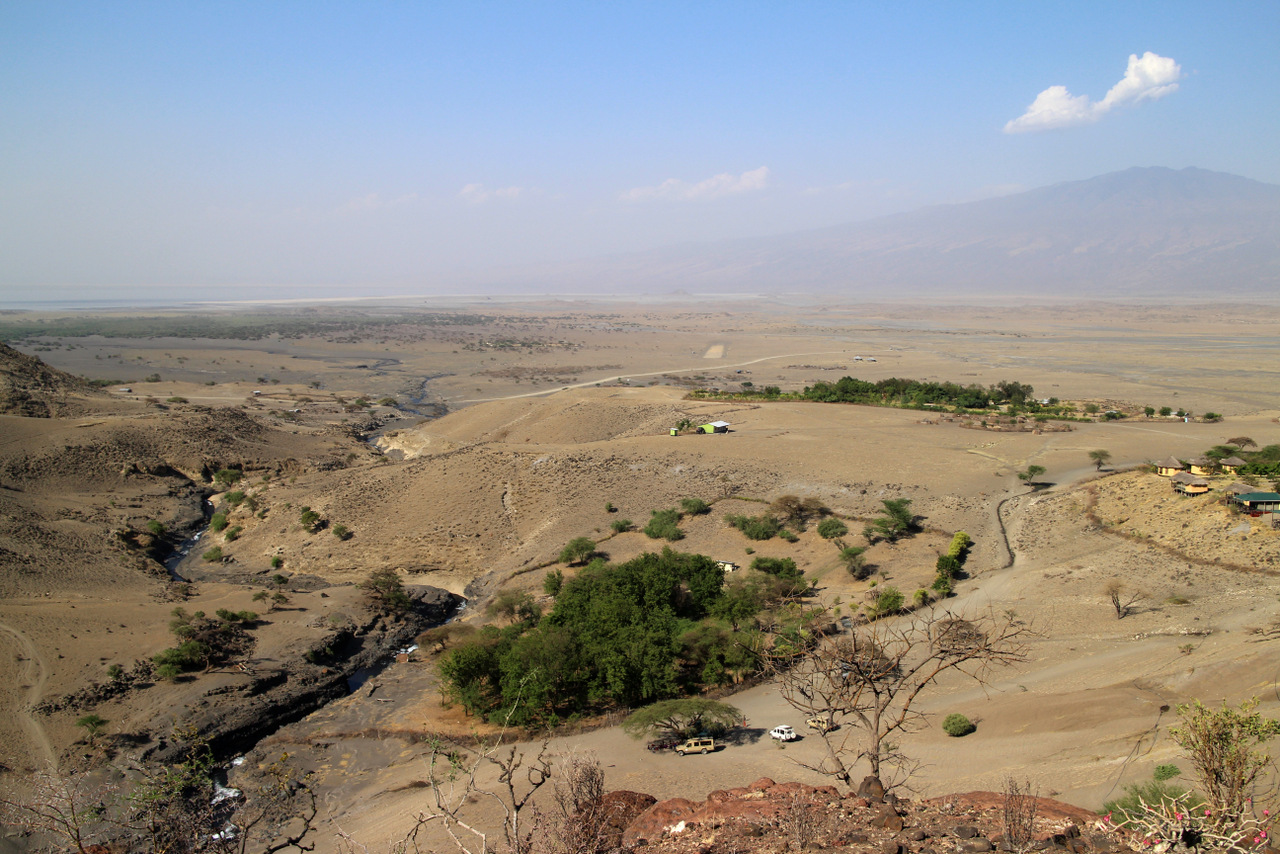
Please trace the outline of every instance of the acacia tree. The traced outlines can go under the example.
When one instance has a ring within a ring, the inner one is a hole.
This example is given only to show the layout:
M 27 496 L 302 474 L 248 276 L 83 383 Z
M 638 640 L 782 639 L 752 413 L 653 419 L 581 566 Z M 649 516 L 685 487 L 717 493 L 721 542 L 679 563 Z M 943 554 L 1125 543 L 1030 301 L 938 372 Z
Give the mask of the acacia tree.
M 1038 465 L 1030 465 L 1026 470 L 1017 474 L 1018 479 L 1025 481 L 1029 484 L 1034 483 L 1034 479 L 1040 475 L 1045 473 L 1046 469 L 1042 466 Z
M 830 726 L 820 734 L 827 750 L 822 762 L 800 765 L 835 777 L 848 785 L 853 785 L 853 765 L 864 758 L 870 764 L 870 776 L 888 788 L 902 785 L 913 769 L 908 760 L 896 750 L 896 736 L 921 728 L 927 721 L 926 715 L 915 707 L 920 696 L 951 671 L 963 674 L 985 685 L 993 668 L 1025 661 L 1028 627 L 1010 612 L 998 616 L 993 610 L 972 618 L 958 617 L 945 610 L 929 610 L 896 620 L 879 621 L 854 628 L 852 635 L 817 644 L 797 654 L 776 656 L 767 662 L 785 700 L 801 714 L 824 717 Z
M 882 500 L 885 515 L 874 519 L 865 527 L 863 533 L 869 542 L 873 543 L 881 539 L 892 542 L 912 532 L 915 528 L 918 520 L 916 515 L 910 509 L 911 499 L 907 498 Z
M 1101 467 L 1109 462 L 1111 458 L 1111 453 L 1104 449 L 1091 450 L 1088 454 L 1089 459 L 1094 462 L 1096 466 L 1096 470 L 1100 471 Z
M 742 725 L 746 720 L 740 710 L 729 704 L 705 698 L 696 697 L 660 701 L 638 709 L 622 722 L 622 729 L 633 738 L 640 738 L 648 734 L 676 736 L 688 733 L 696 733 L 709 725 L 729 727 Z
M 595 553 L 597 544 L 591 538 L 583 536 L 572 539 L 562 550 L 559 556 L 559 561 L 570 565 L 586 563 Z

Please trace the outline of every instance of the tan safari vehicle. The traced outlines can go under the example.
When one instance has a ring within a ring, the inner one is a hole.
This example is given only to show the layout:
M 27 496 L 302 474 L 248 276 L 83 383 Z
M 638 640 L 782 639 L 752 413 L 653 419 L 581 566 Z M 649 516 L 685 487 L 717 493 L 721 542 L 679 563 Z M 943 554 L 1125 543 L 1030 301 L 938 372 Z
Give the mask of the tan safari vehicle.
M 706 754 L 714 751 L 718 748 L 714 739 L 709 737 L 698 737 L 689 739 L 676 747 L 675 751 L 682 756 L 692 753 L 697 753 Z

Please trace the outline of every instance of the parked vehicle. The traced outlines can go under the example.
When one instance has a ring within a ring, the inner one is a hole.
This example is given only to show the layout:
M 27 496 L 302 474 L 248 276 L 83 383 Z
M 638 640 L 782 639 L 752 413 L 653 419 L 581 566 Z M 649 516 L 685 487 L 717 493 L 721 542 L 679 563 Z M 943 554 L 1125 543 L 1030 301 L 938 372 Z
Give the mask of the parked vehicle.
M 689 739 L 675 748 L 675 752 L 683 756 L 692 753 L 697 753 L 706 754 L 717 749 L 717 745 L 714 739 L 710 737 L 698 737 Z
M 798 736 L 791 726 L 787 725 L 779 725 L 769 731 L 769 736 L 774 739 L 785 742 L 795 740 Z
M 838 728 L 838 725 L 829 719 L 821 716 L 816 716 L 808 719 L 806 723 L 808 727 L 824 734 Z

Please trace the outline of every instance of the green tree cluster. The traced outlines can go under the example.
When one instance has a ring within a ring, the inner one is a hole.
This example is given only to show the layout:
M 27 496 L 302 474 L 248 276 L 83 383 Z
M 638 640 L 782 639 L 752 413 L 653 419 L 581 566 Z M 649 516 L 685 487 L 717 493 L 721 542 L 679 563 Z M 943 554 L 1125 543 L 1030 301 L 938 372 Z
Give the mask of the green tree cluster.
M 572 579 L 563 581 L 551 613 L 502 627 L 486 626 L 476 637 L 450 651 L 441 661 L 440 671 L 446 696 L 479 716 L 507 718 L 519 725 L 547 723 L 595 708 L 640 705 L 677 696 L 707 679 L 724 678 L 743 666 L 744 650 L 752 647 L 731 628 L 704 623 L 709 614 L 722 611 L 724 571 L 707 556 L 679 553 L 666 548 L 659 554 L 647 553 L 619 565 L 595 561 Z
M 221 608 L 212 619 L 202 611 L 189 613 L 179 606 L 171 611 L 170 631 L 180 642 L 175 646 L 162 651 L 152 658 L 158 678 L 172 680 L 186 672 L 210 667 L 248 651 L 252 646 L 252 637 L 245 631 L 244 624 L 257 620 L 257 615 L 250 611 L 234 612 Z
M 939 556 L 936 566 L 936 576 L 930 588 L 940 597 L 944 597 L 951 595 L 953 582 L 961 575 L 972 541 L 967 533 L 961 531 L 954 534 L 946 554 Z
M 1039 409 L 1041 405 L 1033 398 L 1034 390 L 1031 385 L 1012 381 L 1004 381 L 985 387 L 975 384 L 964 386 L 949 382 L 922 381 L 893 378 L 872 382 L 860 380 L 847 376 L 834 383 L 818 382 L 814 386 L 805 388 L 802 395 L 805 399 L 823 402 L 840 402 L 882 405 L 917 406 L 926 404 L 947 405 L 968 409 L 986 409 L 1007 404 L 1014 407 Z

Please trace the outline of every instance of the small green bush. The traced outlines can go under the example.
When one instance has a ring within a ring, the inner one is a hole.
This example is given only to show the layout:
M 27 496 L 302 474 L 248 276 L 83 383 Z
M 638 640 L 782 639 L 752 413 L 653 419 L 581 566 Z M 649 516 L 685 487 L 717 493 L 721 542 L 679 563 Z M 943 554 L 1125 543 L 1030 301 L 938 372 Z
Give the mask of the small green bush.
M 228 542 L 237 540 L 243 529 L 242 526 L 234 526 L 226 530 L 224 537 Z
M 610 527 L 614 533 L 623 533 L 631 529 L 633 523 L 628 519 L 617 519 L 612 522 Z
M 817 527 L 817 531 L 820 536 L 825 539 L 833 539 L 844 536 L 848 533 L 848 526 L 841 520 L 835 517 L 827 517 L 820 522 Z
M 954 535 L 949 547 L 947 554 L 963 563 L 967 552 L 973 541 L 966 532 L 960 531 Z
M 237 490 L 226 493 L 223 498 L 226 503 L 231 506 L 234 507 L 238 506 L 245 501 L 246 495 L 243 491 Z
M 960 561 L 955 557 L 948 554 L 946 555 L 941 555 L 937 558 L 936 567 L 938 576 L 944 576 L 950 579 L 954 579 L 959 575 L 961 568 Z
M 215 546 L 202 553 L 202 559 L 207 562 L 218 562 L 224 559 L 223 552 L 219 546 Z
M 150 520 L 145 524 L 148 532 L 157 537 L 162 536 L 165 532 L 165 526 L 157 520 Z
M 337 524 L 332 527 L 332 533 L 340 540 L 345 541 L 352 538 L 353 534 L 345 525 Z
M 882 615 L 895 613 L 902 610 L 904 599 L 903 594 L 895 586 L 887 585 L 878 592 L 875 604 L 875 613 Z
M 685 513 L 691 515 L 703 515 L 710 512 L 711 506 L 704 500 L 697 498 L 687 498 L 681 500 L 680 504 Z
M 1164 781 L 1151 780 L 1140 783 L 1130 784 L 1124 787 L 1125 794 L 1119 798 L 1105 802 L 1102 809 L 1103 814 L 1110 814 L 1112 827 L 1125 821 L 1146 815 L 1145 805 L 1165 803 L 1173 799 L 1182 798 L 1187 795 L 1187 789 Z M 1203 806 L 1203 801 L 1193 794 L 1187 805 L 1191 810 Z
M 945 717 L 942 726 L 943 730 L 948 736 L 955 737 L 963 737 L 975 731 L 976 727 L 965 715 L 958 713 L 951 713 Z
M 644 533 L 651 539 L 664 539 L 670 541 L 677 541 L 683 538 L 684 534 L 678 526 L 679 512 L 673 509 L 653 511 L 649 522 L 644 529 Z
M 726 522 L 739 530 L 749 539 L 759 541 L 767 540 L 777 535 L 783 529 L 778 519 L 770 515 L 751 517 L 730 514 L 725 517 Z
M 213 478 L 217 484 L 231 486 L 242 478 L 242 471 L 238 469 L 228 468 L 223 468 L 216 472 Z
M 1161 782 L 1180 776 L 1181 772 L 1179 766 L 1172 764 L 1161 764 L 1156 766 L 1153 772 L 1153 776 L 1156 781 Z
M 211 516 L 209 526 L 211 531 L 219 532 L 225 529 L 228 524 L 228 518 L 226 513 L 222 512 L 217 512 Z
M 785 578 L 796 579 L 802 578 L 803 574 L 798 568 L 795 561 L 790 558 L 780 558 L 761 557 L 753 559 L 750 569 Z

